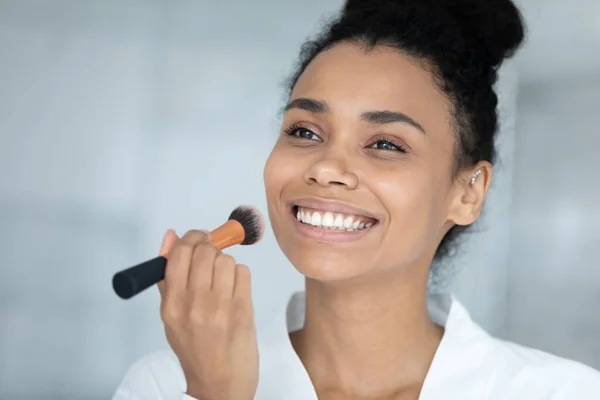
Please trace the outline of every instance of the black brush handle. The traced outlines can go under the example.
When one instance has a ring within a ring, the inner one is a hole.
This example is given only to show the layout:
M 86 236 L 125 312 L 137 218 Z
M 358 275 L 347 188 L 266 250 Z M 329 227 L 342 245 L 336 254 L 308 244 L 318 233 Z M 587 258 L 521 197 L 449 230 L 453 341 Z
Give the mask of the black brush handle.
M 126 269 L 115 274 L 112 281 L 113 288 L 117 295 L 124 299 L 128 299 L 132 297 L 164 279 L 167 261 L 166 257 L 160 256 Z

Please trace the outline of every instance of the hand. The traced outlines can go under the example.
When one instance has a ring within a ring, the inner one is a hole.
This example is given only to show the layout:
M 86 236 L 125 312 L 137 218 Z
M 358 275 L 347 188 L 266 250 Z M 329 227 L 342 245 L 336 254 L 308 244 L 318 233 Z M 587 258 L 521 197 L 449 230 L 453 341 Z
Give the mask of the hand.
M 210 233 L 203 231 L 189 231 L 181 239 L 170 229 L 164 237 L 159 255 L 169 255 L 164 280 L 158 284 L 161 295 L 161 316 L 164 323 L 168 342 L 180 361 L 187 384 L 187 394 L 200 400 L 253 400 L 258 384 L 258 350 L 254 315 L 251 295 L 250 274 L 248 267 L 236 263 L 233 257 L 226 255 L 210 244 Z

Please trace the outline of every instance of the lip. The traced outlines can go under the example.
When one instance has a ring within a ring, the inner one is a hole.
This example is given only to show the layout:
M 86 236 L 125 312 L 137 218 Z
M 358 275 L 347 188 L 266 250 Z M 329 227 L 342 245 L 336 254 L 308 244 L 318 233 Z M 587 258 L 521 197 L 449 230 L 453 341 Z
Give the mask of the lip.
M 318 242 L 327 244 L 328 243 L 342 243 L 355 242 L 361 239 L 366 235 L 373 230 L 375 226 L 370 228 L 352 232 L 342 231 L 326 230 L 320 229 L 311 225 L 304 224 L 297 220 L 296 216 L 290 212 L 289 215 L 296 230 L 300 236 Z
M 331 199 L 314 197 L 301 197 L 303 198 L 294 199 L 289 203 L 289 207 L 297 206 L 336 213 L 342 214 L 368 217 L 379 221 L 380 218 L 373 214 L 365 210 L 341 201 Z

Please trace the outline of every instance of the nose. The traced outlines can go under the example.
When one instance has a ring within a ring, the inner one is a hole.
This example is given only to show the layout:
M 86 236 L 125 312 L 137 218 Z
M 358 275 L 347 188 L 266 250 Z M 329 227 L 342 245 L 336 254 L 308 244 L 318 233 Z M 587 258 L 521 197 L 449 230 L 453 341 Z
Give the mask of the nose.
M 358 185 L 358 179 L 357 175 L 349 171 L 341 161 L 329 158 L 320 160 L 307 170 L 304 177 L 306 182 L 309 184 L 317 184 L 325 187 L 340 186 L 350 190 L 355 189 Z

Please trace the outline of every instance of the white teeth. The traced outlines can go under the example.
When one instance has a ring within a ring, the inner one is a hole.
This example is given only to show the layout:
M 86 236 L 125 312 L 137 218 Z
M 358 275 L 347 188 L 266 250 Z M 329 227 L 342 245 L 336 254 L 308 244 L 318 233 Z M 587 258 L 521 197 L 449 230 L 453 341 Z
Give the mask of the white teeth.
M 314 212 L 312 215 L 310 222 L 311 225 L 316 226 L 321 226 L 321 216 L 319 212 Z
M 345 218 L 343 224 L 344 228 L 348 229 L 349 228 L 352 226 L 353 222 L 353 218 L 349 216 Z
M 343 228 L 344 224 L 344 219 L 342 215 L 338 214 L 339 215 L 336 215 L 333 225 L 334 227 L 339 228 Z
M 330 212 L 325 212 L 325 213 L 322 218 L 321 224 L 322 226 L 327 228 L 335 226 L 334 225 L 334 217 L 332 213 Z
M 303 222 L 307 224 L 310 224 L 311 219 L 311 215 L 310 212 L 303 212 L 302 221 Z
M 303 223 L 326 230 L 335 230 L 353 232 L 369 228 L 373 226 L 373 222 L 366 223 L 361 221 L 361 217 L 353 216 L 346 216 L 342 214 L 335 214 L 329 211 L 325 211 L 321 212 L 317 211 L 309 211 L 298 207 L 296 218 Z
M 303 210 L 302 208 L 299 208 L 296 214 L 296 218 L 303 223 L 311 225 L 326 230 L 337 230 L 350 232 L 359 231 L 373 226 L 373 222 L 366 223 L 361 221 L 361 217 L 351 216 L 345 216 L 341 214 L 335 214 L 329 211 L 322 211 L 324 212 Z

